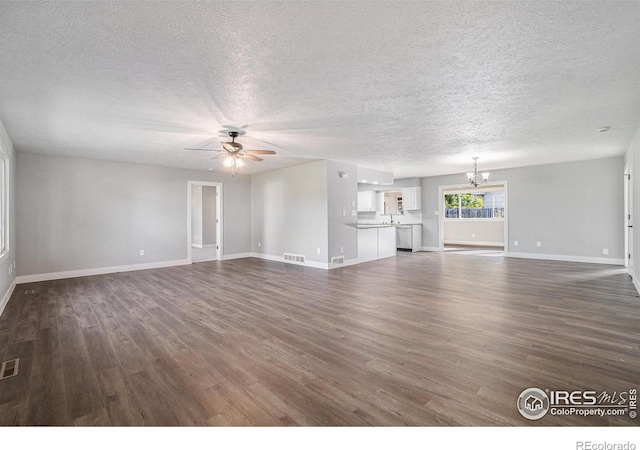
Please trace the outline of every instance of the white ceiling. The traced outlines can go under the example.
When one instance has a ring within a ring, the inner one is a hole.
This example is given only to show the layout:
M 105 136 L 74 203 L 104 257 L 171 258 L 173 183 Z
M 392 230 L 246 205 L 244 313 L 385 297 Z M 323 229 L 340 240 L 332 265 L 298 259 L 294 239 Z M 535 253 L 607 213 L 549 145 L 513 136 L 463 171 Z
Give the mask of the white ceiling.
M 339 160 L 393 173 L 398 177 L 468 172 L 476 155 L 483 170 L 623 155 L 640 123 L 640 2 L 597 1 L 529 2 L 448 2 L 197 2 L 1 2 L 0 7 L 0 116 L 18 150 L 157 164 L 186 168 L 223 170 L 220 161 L 209 162 L 210 153 L 186 152 L 184 147 L 201 145 L 226 127 L 243 127 L 247 134 L 239 140 L 246 147 L 273 149 L 279 154 L 247 165 L 246 174 L 306 162 L 303 158 Z M 608 133 L 597 133 L 600 126 L 611 126 Z M 218 140 L 209 147 L 220 148 Z

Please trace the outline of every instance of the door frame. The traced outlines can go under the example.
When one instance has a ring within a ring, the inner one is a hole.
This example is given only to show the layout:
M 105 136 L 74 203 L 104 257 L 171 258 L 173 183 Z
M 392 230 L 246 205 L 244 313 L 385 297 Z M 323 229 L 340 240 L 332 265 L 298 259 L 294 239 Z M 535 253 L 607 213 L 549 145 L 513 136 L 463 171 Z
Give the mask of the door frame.
M 217 221 L 216 232 L 216 260 L 221 261 L 224 254 L 223 247 L 223 226 L 224 222 L 223 217 L 223 183 L 219 182 L 195 181 L 189 180 L 187 187 L 187 234 L 188 264 L 192 264 L 192 209 L 191 205 L 192 195 L 192 188 L 195 186 L 216 187 L 216 217 Z
M 438 214 L 439 216 L 439 243 L 438 245 L 439 251 L 444 251 L 444 221 L 445 217 L 444 196 L 444 192 L 448 190 L 453 190 L 469 188 L 470 184 L 459 184 L 457 185 L 447 185 L 439 186 Z M 495 182 L 490 182 L 484 185 L 483 188 L 496 187 L 502 187 L 504 191 L 505 206 L 504 227 L 504 255 L 508 257 L 509 247 L 508 220 L 509 209 L 508 202 L 508 185 L 507 181 L 497 181 Z
M 624 244 L 625 248 L 624 259 L 628 274 L 633 277 L 634 275 L 633 252 L 633 228 L 629 227 L 633 225 L 633 179 L 632 175 L 633 171 L 633 160 L 630 160 L 626 165 L 624 171 L 624 218 L 623 222 L 624 226 Z M 631 253 L 631 258 L 628 257 Z

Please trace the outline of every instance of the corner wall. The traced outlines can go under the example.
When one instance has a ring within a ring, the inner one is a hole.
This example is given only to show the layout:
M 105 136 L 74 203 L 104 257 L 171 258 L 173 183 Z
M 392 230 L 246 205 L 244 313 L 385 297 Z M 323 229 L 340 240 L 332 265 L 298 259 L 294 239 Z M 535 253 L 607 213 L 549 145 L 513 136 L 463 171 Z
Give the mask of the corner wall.
M 188 254 L 187 229 L 187 181 L 216 181 L 224 183 L 224 256 L 250 253 L 251 190 L 249 176 L 176 169 L 166 167 L 36 154 L 19 152 L 17 156 L 17 181 L 16 200 L 19 205 L 16 224 L 20 231 L 17 242 L 18 276 L 25 281 L 56 278 L 77 271 L 82 275 L 90 274 L 92 270 L 126 267 L 150 267 L 186 263 Z M 144 249 L 144 257 L 138 253 Z
M 16 259 L 16 203 L 15 199 L 16 185 L 16 154 L 14 150 L 13 145 L 1 120 L 0 121 L 0 145 L 8 157 L 8 168 L 9 186 L 8 199 L 9 203 L 8 211 L 9 215 L 8 252 L 6 256 L 0 261 L 0 314 L 1 314 L 10 298 L 15 286 L 16 272 L 10 269 Z
M 328 228 L 329 264 L 333 257 L 344 256 L 345 263 L 353 263 L 358 259 L 357 227 L 357 192 L 358 188 L 357 179 L 357 166 L 328 160 L 327 167 L 328 201 Z M 343 178 L 339 177 L 341 172 L 347 175 Z
M 252 175 L 252 252 L 253 256 L 282 262 L 285 253 L 305 256 L 305 265 L 320 268 L 331 268 L 331 258 L 343 256 L 345 264 L 354 263 L 358 259 L 357 240 L 357 216 L 351 214 L 356 212 L 357 190 L 357 167 L 354 165 L 324 160 Z M 347 175 L 340 177 L 341 172 Z
M 282 260 L 284 253 L 304 255 L 307 263 L 316 263 L 322 267 L 326 266 L 328 259 L 328 230 L 327 161 L 319 161 L 256 174 L 251 176 L 251 213 L 252 235 L 251 250 L 256 256 L 268 259 Z
M 491 171 L 490 179 L 496 182 L 507 181 L 508 223 L 508 256 L 617 264 L 624 264 L 623 203 L 623 156 L 596 160 Z M 434 213 L 439 207 L 439 186 L 464 185 L 466 178 L 464 174 L 422 178 L 423 227 L 423 245 L 425 249 L 436 250 L 439 244 L 440 218 Z M 609 255 L 602 254 L 604 248 L 608 249 Z M 541 241 L 541 247 L 537 247 L 536 241 Z M 513 246 L 517 239 L 519 247 Z

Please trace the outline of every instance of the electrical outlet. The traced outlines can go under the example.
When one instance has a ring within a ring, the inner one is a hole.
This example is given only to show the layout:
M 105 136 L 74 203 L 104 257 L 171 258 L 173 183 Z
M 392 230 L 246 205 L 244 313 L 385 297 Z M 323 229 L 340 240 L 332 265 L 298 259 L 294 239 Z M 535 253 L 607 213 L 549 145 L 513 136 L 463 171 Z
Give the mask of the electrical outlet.
M 351 204 L 352 207 L 355 207 L 356 206 L 356 202 L 354 201 L 352 201 Z
M 342 210 L 342 216 L 345 217 L 346 215 L 346 210 Z
M 439 216 L 439 210 L 436 210 L 435 213 L 436 216 Z
M 317 248 L 317 254 L 319 255 L 321 253 L 321 249 L 319 248 Z
M 537 241 L 536 243 L 537 247 L 541 247 L 541 241 Z
M 258 248 L 261 248 L 261 242 L 258 242 L 257 246 L 258 244 Z
M 351 212 L 351 216 L 357 216 L 357 211 L 353 210 Z
M 140 250 L 139 253 L 140 256 L 144 256 L 145 252 L 144 250 Z
M 473 234 L 472 232 L 472 238 L 475 238 L 476 237 L 474 232 Z
M 514 245 L 515 247 L 519 246 L 519 242 L 516 240 L 515 242 L 514 240 Z
M 340 247 L 340 253 L 343 254 L 344 252 L 344 247 Z
M 604 250 L 603 248 L 603 253 L 604 255 L 608 255 L 609 254 L 609 250 L 605 248 Z

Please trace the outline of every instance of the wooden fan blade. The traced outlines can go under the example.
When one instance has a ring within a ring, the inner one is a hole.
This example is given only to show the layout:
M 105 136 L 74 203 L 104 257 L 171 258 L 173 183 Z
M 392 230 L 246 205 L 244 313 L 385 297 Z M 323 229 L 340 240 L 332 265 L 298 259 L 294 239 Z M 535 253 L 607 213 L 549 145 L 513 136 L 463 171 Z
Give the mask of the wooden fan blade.
M 199 148 L 185 148 L 185 150 L 190 150 L 203 151 L 207 151 L 218 152 L 223 151 L 218 149 Z
M 223 158 L 229 156 L 225 153 L 223 154 L 221 154 L 216 156 L 210 159 L 218 159 Z
M 236 152 L 237 150 L 229 143 L 223 143 L 223 148 L 229 152 Z
M 276 154 L 276 152 L 271 150 L 246 150 L 245 149 L 246 153 L 253 154 Z
M 263 159 L 252 155 L 250 154 L 245 154 L 241 157 L 255 161 L 263 161 Z

